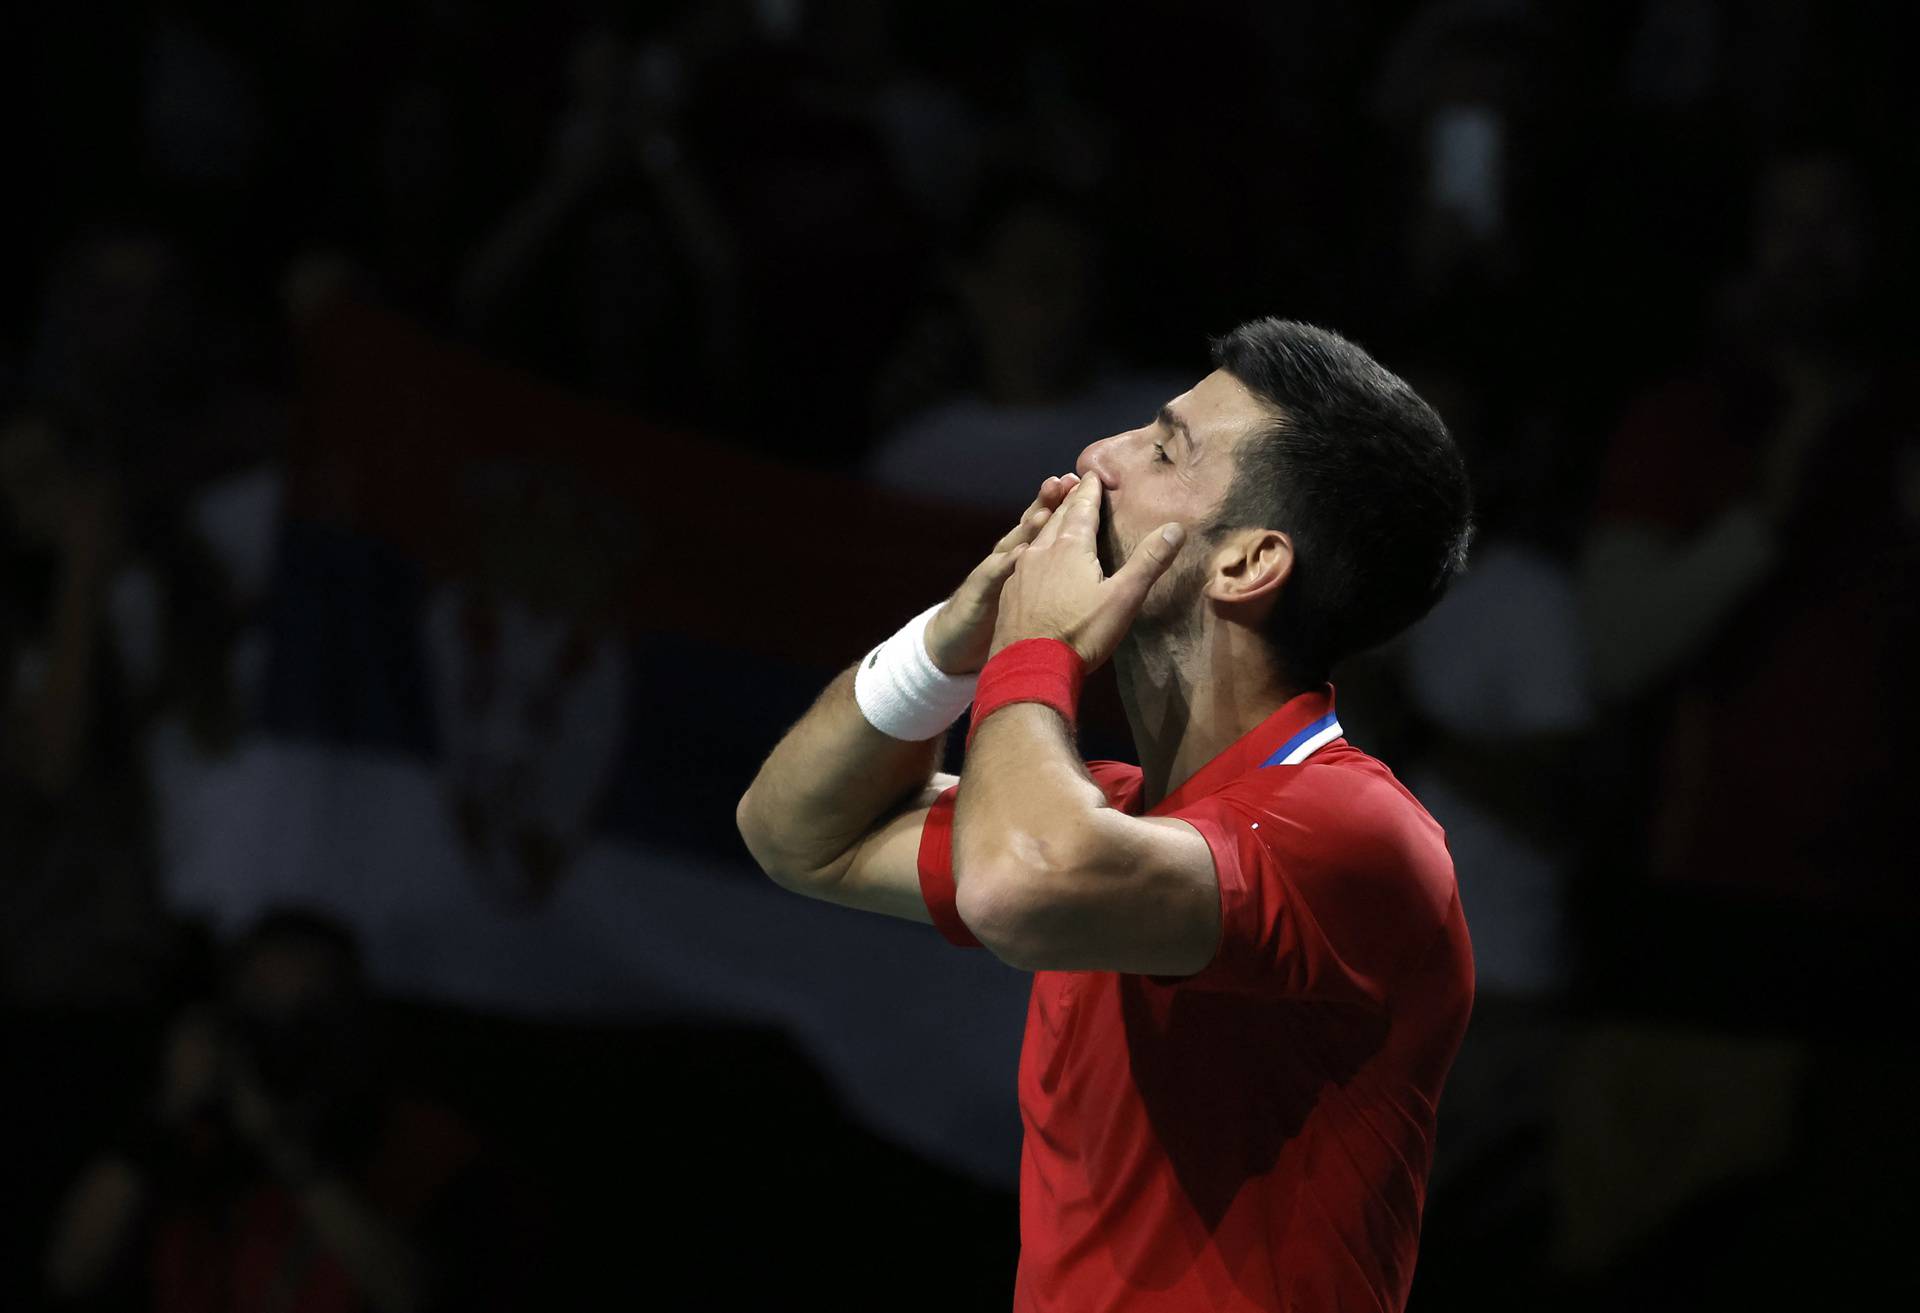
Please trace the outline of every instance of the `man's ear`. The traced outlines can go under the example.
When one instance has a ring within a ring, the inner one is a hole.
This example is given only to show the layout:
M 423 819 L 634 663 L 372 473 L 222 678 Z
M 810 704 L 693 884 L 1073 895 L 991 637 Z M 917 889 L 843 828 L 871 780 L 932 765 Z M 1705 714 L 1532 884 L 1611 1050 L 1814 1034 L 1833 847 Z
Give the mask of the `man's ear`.
M 1206 589 L 1207 596 L 1224 603 L 1235 604 L 1269 600 L 1290 577 L 1294 560 L 1293 544 L 1287 534 L 1272 529 L 1246 529 L 1234 534 L 1216 550 L 1213 570 Z

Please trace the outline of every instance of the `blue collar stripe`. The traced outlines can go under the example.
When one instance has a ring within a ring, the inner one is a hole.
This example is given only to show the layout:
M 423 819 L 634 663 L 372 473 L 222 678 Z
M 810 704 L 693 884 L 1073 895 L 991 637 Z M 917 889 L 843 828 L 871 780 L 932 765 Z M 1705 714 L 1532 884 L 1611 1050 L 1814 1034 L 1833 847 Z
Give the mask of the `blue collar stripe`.
M 1297 765 L 1325 744 L 1342 735 L 1342 729 L 1334 713 L 1330 712 L 1304 728 L 1282 745 L 1262 764 L 1262 768 L 1278 765 Z

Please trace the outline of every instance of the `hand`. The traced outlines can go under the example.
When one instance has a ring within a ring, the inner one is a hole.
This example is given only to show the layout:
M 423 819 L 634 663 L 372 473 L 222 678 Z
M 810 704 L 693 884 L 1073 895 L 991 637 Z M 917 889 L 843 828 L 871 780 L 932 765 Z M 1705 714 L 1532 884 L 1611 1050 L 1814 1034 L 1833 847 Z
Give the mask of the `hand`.
M 1070 473 L 1045 479 L 1036 498 L 1013 529 L 1006 534 L 928 624 L 925 634 L 926 651 L 936 667 L 950 675 L 976 674 L 985 663 L 993 637 L 1002 587 L 1013 573 L 1021 553 L 1049 521 L 1055 511 L 1080 481 L 1077 475 Z
M 1173 562 L 1184 539 L 1184 528 L 1176 523 L 1165 524 L 1144 538 L 1111 578 L 1104 576 L 1095 548 L 1105 488 L 1099 479 L 1082 480 L 1042 532 L 1020 553 L 1015 571 L 1000 593 L 998 619 L 991 646 L 993 652 L 1022 639 L 1051 638 L 1066 641 L 1090 671 L 1108 660 L 1136 618 L 1153 584 Z

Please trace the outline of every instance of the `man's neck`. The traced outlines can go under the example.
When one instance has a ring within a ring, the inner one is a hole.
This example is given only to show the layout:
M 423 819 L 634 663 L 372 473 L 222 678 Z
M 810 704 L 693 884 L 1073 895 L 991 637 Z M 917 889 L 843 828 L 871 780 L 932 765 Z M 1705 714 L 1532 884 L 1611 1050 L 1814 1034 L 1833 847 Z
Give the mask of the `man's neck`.
M 1127 640 L 1114 656 L 1119 689 L 1143 772 L 1143 810 L 1151 809 L 1226 748 L 1264 721 L 1294 695 L 1272 675 L 1264 646 L 1245 629 L 1208 617 L 1200 634 L 1186 640 Z

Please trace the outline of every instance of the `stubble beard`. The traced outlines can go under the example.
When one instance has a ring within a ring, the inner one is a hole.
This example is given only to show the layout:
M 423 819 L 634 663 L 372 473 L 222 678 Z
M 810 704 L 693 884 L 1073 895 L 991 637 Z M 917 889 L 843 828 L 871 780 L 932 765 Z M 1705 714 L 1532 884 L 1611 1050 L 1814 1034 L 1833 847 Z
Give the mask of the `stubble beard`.
M 1096 539 L 1096 554 L 1104 576 L 1111 577 L 1126 556 L 1121 547 L 1111 521 L 1110 508 L 1103 498 L 1100 507 L 1100 517 Z
M 1154 585 L 1147 602 L 1129 630 L 1123 645 L 1134 647 L 1139 653 L 1169 653 L 1190 643 L 1199 631 L 1198 595 L 1203 583 L 1201 576 L 1203 555 L 1183 552 L 1167 574 Z M 1133 545 L 1122 543 L 1103 504 L 1096 542 L 1097 555 L 1103 574 L 1109 577 L 1130 557 Z

